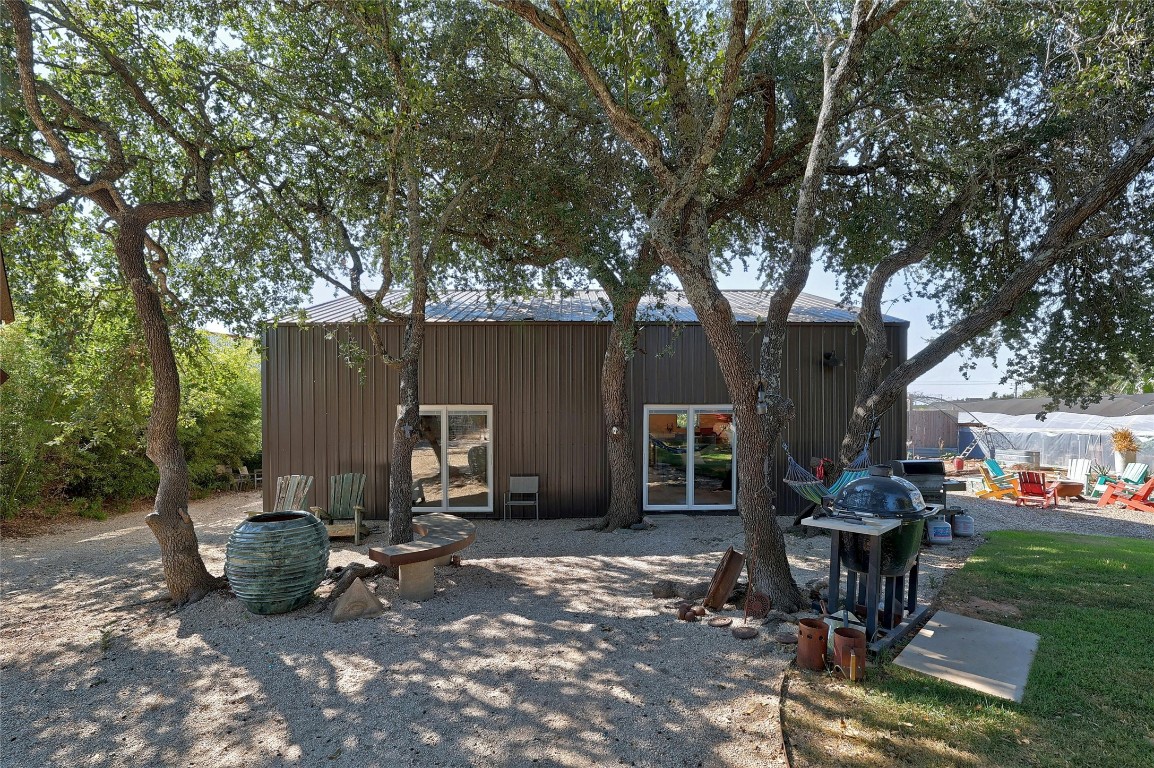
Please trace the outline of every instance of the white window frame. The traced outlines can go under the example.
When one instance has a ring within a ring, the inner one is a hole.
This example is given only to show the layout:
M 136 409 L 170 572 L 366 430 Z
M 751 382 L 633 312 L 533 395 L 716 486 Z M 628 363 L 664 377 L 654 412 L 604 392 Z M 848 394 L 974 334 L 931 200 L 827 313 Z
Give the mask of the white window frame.
M 692 498 L 695 476 L 694 462 L 689 460 L 696 450 L 696 440 L 695 429 L 691 428 L 695 421 L 695 416 L 697 412 L 733 414 L 733 406 L 729 404 L 646 404 L 643 409 L 642 442 L 640 455 L 642 459 L 642 471 L 643 511 L 727 510 L 736 509 L 738 435 L 735 428 L 731 429 L 731 442 L 733 457 L 731 468 L 731 503 L 715 505 L 693 504 Z M 649 425 L 650 413 L 673 413 L 685 410 L 687 417 L 686 504 L 649 504 Z
M 494 455 L 493 447 L 494 439 L 493 406 L 477 404 L 439 404 L 435 405 L 420 405 L 419 415 L 439 415 L 441 419 L 441 444 L 446 455 L 441 458 L 441 507 L 425 506 L 414 507 L 414 512 L 421 514 L 428 512 L 494 512 L 494 481 L 493 477 Z M 448 457 L 448 417 L 450 411 L 483 411 L 486 416 L 487 429 L 489 434 L 487 456 L 487 506 L 449 506 L 448 485 L 449 462 Z

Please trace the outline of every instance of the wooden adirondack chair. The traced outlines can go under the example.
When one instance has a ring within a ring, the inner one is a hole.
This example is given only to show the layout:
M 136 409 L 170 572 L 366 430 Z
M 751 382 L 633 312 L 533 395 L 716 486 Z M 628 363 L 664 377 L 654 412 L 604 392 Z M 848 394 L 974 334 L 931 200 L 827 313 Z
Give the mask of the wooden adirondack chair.
M 310 511 L 324 521 L 330 538 L 350 536 L 354 537 L 354 544 L 359 546 L 362 534 L 363 500 L 363 491 L 366 478 L 364 474 L 348 473 L 330 477 L 330 502 L 327 510 L 320 507 L 311 507 Z
M 1091 462 L 1089 459 L 1071 459 L 1068 466 L 1067 475 L 1064 479 L 1069 481 L 1082 483 L 1084 491 L 1089 491 L 1089 486 L 1088 479 L 1090 474 Z
M 269 512 L 296 510 L 304 509 L 305 500 L 313 482 L 313 476 L 295 475 L 277 477 L 277 489 L 272 508 Z
M 1092 497 L 1100 497 L 1107 492 L 1110 483 L 1118 482 L 1129 487 L 1131 492 L 1145 480 L 1150 467 L 1144 463 L 1134 462 L 1127 465 L 1120 476 L 1116 480 L 1111 476 L 1105 476 L 1099 477 L 1097 482 L 1088 494 Z
M 1154 492 L 1154 477 L 1139 486 L 1133 486 L 1120 482 L 1108 483 L 1106 492 L 1099 498 L 1097 506 L 1104 507 L 1114 503 L 1120 503 L 1124 505 L 1141 511 L 1154 512 L 1154 500 L 1149 499 Z
M 1015 490 L 1017 494 L 1015 505 L 1021 506 L 1031 502 L 1036 502 L 1042 507 L 1051 504 L 1057 508 L 1057 501 L 1056 488 L 1047 485 L 1044 473 L 1028 471 L 1018 472 L 1015 482 Z
M 1013 476 L 1006 472 L 995 459 L 989 458 L 983 461 L 983 463 L 988 469 L 992 477 L 999 480 L 1003 478 L 1009 480 L 1013 479 Z
M 1008 498 L 1015 499 L 1016 493 L 1010 478 L 995 478 L 991 473 L 987 466 L 983 464 L 978 466 L 982 475 L 984 488 L 976 492 L 976 496 L 980 498 L 992 498 L 997 499 Z

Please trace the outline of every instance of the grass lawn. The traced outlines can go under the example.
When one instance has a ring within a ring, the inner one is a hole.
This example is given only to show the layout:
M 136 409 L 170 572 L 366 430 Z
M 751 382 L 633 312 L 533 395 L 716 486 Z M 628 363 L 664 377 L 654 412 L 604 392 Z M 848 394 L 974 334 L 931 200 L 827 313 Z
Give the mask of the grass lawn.
M 871 670 L 867 684 L 851 686 L 822 675 L 791 672 L 785 711 L 787 737 L 791 740 L 795 766 L 1089 766 L 1148 768 L 1154 765 L 1154 542 L 1124 538 L 1005 531 L 992 533 L 961 570 L 944 584 L 940 597 L 944 608 L 1039 634 L 1041 639 L 1022 705 L 998 700 L 891 665 Z

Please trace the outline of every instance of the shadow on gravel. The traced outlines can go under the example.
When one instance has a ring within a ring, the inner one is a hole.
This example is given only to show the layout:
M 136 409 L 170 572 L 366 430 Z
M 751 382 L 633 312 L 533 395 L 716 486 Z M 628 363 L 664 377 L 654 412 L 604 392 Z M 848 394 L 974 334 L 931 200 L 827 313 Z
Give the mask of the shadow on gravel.
M 785 660 L 764 637 L 744 644 L 724 630 L 677 621 L 649 596 L 649 585 L 658 578 L 709 579 L 721 551 L 703 552 L 700 540 L 674 547 L 698 551 L 658 556 L 591 555 L 578 547 L 550 557 L 469 558 L 464 567 L 438 569 L 438 595 L 422 605 L 396 601 L 396 583 L 382 579 L 377 592 L 395 605 L 380 618 L 337 625 L 311 607 L 275 618 L 251 615 L 234 599 L 220 592 L 175 613 L 161 604 L 145 603 L 118 614 L 102 634 L 100 619 L 107 604 L 142 601 L 156 594 L 153 566 L 144 546 L 119 563 L 116 577 L 90 578 L 80 561 L 54 584 L 28 585 L 14 592 L 18 613 L 47 621 L 74 597 L 75 609 L 94 616 L 89 635 L 23 653 L 28 663 L 4 669 L 5 689 L 25 692 L 5 702 L 4 765 L 341 766 L 647 765 L 652 766 L 735 765 L 735 750 L 755 764 L 772 765 L 779 757 L 764 732 L 776 733 L 776 680 Z M 58 592 L 37 611 L 37 592 Z M 615 537 L 590 533 L 592 543 L 603 543 Z

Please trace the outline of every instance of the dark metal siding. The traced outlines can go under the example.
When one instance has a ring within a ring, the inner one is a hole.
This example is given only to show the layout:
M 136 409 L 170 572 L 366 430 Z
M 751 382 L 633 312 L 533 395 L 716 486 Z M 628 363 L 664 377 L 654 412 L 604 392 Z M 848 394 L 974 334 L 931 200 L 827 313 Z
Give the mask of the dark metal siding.
M 807 467 L 811 458 L 835 457 L 846 429 L 856 387 L 857 365 L 864 355 L 864 340 L 853 325 L 803 323 L 788 326 L 782 374 L 786 394 L 795 402 L 795 418 L 786 426 L 783 437 L 795 459 Z M 671 348 L 672 330 L 666 326 L 650 326 L 642 331 L 639 347 L 643 352 L 635 356 L 631 369 L 630 397 L 634 410 L 632 428 L 635 435 L 644 435 L 644 405 L 667 404 L 719 404 L 731 402 L 714 354 L 700 326 L 683 327 Z M 905 456 L 905 413 L 904 398 L 881 419 L 881 437 L 870 452 L 877 462 Z M 780 514 L 796 514 L 802 501 L 782 482 L 786 457 L 778 446 L 775 464 L 774 487 Z M 895 363 L 905 359 L 905 326 L 887 326 Z M 761 335 L 758 326 L 742 324 L 749 359 L 756 361 L 760 353 Z M 833 369 L 822 365 L 822 353 L 833 351 L 845 364 Z
M 493 455 L 494 505 L 498 510 L 510 474 L 541 475 L 541 517 L 594 516 L 608 501 L 608 471 L 602 442 L 598 378 L 609 328 L 590 324 L 463 324 L 428 325 L 420 377 L 422 403 L 430 405 L 491 405 L 494 411 L 490 434 Z M 326 329 L 285 326 L 267 331 L 268 358 L 264 366 L 264 467 L 267 497 L 275 493 L 275 476 L 296 473 L 315 476 L 310 504 L 325 505 L 329 476 L 345 472 L 366 473 L 365 504 L 368 517 L 381 518 L 387 514 L 387 488 L 392 429 L 398 403 L 396 372 L 370 359 L 361 374 L 341 359 L 337 343 L 351 339 L 368 351 L 372 348 L 368 330 L 361 326 L 343 326 L 335 339 L 326 338 Z M 399 328 L 384 326 L 380 330 L 390 350 L 399 348 Z
M 582 517 L 600 514 L 609 500 L 609 479 L 601 422 L 599 375 L 609 331 L 607 323 L 495 323 L 429 323 L 421 369 L 421 402 L 430 405 L 492 405 L 491 436 L 495 510 L 499 510 L 509 474 L 538 474 L 541 478 L 541 517 Z M 371 352 L 371 340 L 366 326 L 344 325 L 329 339 L 330 329 L 281 326 L 266 331 L 267 358 L 263 367 L 265 495 L 274 494 L 276 476 L 297 473 L 315 476 L 310 504 L 326 504 L 329 476 L 345 472 L 366 473 L 365 502 L 367 516 L 380 519 L 387 514 L 388 467 L 392 428 L 398 403 L 395 371 L 370 358 L 360 373 L 342 360 L 338 343 L 350 340 Z M 793 455 L 801 462 L 835 454 L 847 421 L 863 341 L 851 325 L 804 323 L 789 326 L 783 374 L 787 392 L 797 404 L 797 415 L 785 432 Z M 675 332 L 668 326 L 646 326 L 629 372 L 634 434 L 641 436 L 644 404 L 721 404 L 730 402 L 718 365 L 700 327 L 692 324 Z M 905 402 L 882 417 L 882 439 L 874 448 L 875 461 L 905 456 Z M 779 480 L 785 457 L 778 455 L 776 484 L 780 514 L 794 514 L 798 501 Z M 905 359 L 906 327 L 888 326 L 895 363 Z M 760 335 L 756 325 L 742 325 L 751 359 L 759 353 Z M 399 348 L 400 328 L 382 325 L 380 333 L 391 351 Z M 847 364 L 834 370 L 821 365 L 821 352 L 834 351 Z

